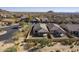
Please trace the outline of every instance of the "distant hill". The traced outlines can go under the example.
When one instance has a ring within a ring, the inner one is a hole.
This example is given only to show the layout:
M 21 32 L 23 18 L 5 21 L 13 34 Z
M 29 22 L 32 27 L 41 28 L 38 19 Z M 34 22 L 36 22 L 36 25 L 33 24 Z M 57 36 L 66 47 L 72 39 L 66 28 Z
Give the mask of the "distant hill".
M 50 11 L 52 10 L 48 11 L 48 13 L 54 13 L 54 11 Z
M 0 14 L 11 14 L 12 12 L 6 10 L 0 9 Z

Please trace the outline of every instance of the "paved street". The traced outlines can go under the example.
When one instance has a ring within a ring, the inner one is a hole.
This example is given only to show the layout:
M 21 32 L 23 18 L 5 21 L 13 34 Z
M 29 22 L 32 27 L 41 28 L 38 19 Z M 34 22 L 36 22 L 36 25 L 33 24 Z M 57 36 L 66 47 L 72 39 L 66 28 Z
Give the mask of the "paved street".
M 14 26 L 4 27 L 4 31 L 5 30 L 8 32 L 5 34 L 0 36 L 0 41 L 4 40 L 8 40 L 12 38 L 14 32 L 18 31 L 18 29 L 12 29 L 13 27 L 18 26 L 20 25 L 12 25 Z

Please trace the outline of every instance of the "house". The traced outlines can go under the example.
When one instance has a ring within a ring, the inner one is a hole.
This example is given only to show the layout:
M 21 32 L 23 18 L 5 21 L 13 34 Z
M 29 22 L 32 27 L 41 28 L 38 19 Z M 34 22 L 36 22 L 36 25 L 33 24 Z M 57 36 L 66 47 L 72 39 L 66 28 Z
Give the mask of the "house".
M 0 18 L 7 18 L 7 15 L 3 14 L 0 14 Z
M 32 35 L 35 36 L 40 37 L 47 36 L 48 32 L 48 30 L 45 24 L 42 24 L 38 23 L 34 25 L 32 29 Z
M 41 22 L 46 23 L 50 22 L 49 21 L 49 19 L 47 18 L 41 18 Z
M 0 21 L 0 25 L 10 25 L 15 23 L 16 21 L 16 19 L 3 19 Z
M 29 22 L 29 18 L 26 16 L 22 16 L 20 17 L 21 21 Z
M 54 23 L 54 19 L 52 19 L 48 22 L 53 23 Z
M 33 20 L 30 20 L 30 22 L 35 23 L 39 22 L 35 19 L 31 19 Z
M 79 24 L 65 24 L 64 28 L 67 30 L 65 31 L 67 31 L 72 35 L 77 36 L 75 37 L 79 37 Z
M 79 24 L 79 18 L 73 18 L 71 22 L 74 24 Z
M 51 34 L 55 37 L 62 37 L 64 34 L 64 30 L 63 29 L 59 27 L 60 26 L 53 23 L 48 23 L 50 24 L 47 24 L 48 29 L 50 33 Z
M 40 18 L 34 17 L 32 17 L 34 18 L 30 20 L 30 22 L 35 23 L 39 23 L 40 22 Z
M 39 23 L 41 21 L 40 18 L 36 17 L 35 18 Z

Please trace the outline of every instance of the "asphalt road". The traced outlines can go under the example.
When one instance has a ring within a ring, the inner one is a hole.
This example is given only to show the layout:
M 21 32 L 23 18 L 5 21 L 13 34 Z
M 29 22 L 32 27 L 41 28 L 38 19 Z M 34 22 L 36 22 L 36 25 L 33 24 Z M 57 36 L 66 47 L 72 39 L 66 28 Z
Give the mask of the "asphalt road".
M 14 32 L 15 34 L 15 32 L 19 30 L 17 29 L 13 29 L 13 27 L 18 26 L 20 25 L 12 25 L 14 26 L 4 27 L 4 31 L 5 30 L 8 32 L 5 34 L 0 36 L 0 41 L 4 40 L 8 40 L 12 38 Z

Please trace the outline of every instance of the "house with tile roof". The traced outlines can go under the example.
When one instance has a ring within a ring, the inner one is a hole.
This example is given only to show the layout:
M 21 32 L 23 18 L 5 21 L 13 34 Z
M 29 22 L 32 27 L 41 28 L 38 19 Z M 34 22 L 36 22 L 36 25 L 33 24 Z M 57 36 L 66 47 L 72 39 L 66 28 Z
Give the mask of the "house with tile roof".
M 64 35 L 64 30 L 60 27 L 57 25 L 53 23 L 49 23 L 48 25 L 47 23 L 47 26 L 49 30 L 50 34 L 51 34 L 55 37 L 60 37 Z
M 65 24 L 64 27 L 66 30 L 67 31 L 72 35 L 77 36 L 75 37 L 79 37 L 79 24 Z
M 49 31 L 48 30 L 46 26 L 46 24 L 42 24 L 38 23 L 34 25 L 32 31 L 32 35 L 35 36 L 43 37 L 43 36 L 48 34 Z

